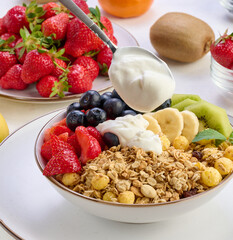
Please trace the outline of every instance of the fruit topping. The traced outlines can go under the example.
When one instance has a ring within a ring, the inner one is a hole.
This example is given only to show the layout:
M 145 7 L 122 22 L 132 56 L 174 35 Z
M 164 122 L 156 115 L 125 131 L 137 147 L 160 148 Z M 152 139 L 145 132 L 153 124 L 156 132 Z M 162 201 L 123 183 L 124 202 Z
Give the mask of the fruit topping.
M 109 132 L 105 132 L 107 133 L 104 133 L 103 138 L 103 140 L 108 147 L 111 148 L 113 146 L 118 146 L 120 144 L 118 136 L 113 133 Z
M 67 114 L 66 121 L 67 126 L 73 131 L 75 131 L 75 130 L 77 126 L 81 126 L 85 125 L 86 116 L 85 115 L 82 111 L 78 110 L 74 110 L 72 111 Z
M 99 107 L 101 103 L 101 98 L 100 94 L 96 91 L 92 90 L 90 90 L 88 91 L 83 94 L 82 95 L 79 102 L 82 108 L 85 109 L 90 109 L 95 107 Z
M 87 121 L 90 126 L 96 126 L 101 123 L 105 121 L 106 121 L 107 117 L 107 116 L 106 112 L 103 109 L 96 107 L 93 108 L 87 111 L 86 116 Z

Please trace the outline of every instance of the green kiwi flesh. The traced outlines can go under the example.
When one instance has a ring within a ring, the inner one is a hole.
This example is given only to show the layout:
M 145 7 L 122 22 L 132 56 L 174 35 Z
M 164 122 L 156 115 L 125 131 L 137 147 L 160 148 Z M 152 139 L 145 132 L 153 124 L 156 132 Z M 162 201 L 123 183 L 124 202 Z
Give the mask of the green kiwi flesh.
M 212 104 L 202 100 L 194 104 L 188 106 L 184 109 L 187 110 L 192 111 L 197 116 L 199 120 L 205 122 L 208 127 L 216 130 L 221 133 L 227 138 L 229 137 L 233 129 L 232 128 L 225 110 L 224 109 Z
M 196 103 L 198 102 L 189 98 L 186 99 L 172 106 L 172 108 L 175 108 L 179 110 L 179 111 L 183 111 L 185 107 L 186 107 L 192 104 Z
M 201 101 L 201 99 L 198 95 L 192 94 L 173 94 L 172 98 L 171 99 L 171 106 L 173 106 L 182 101 L 186 99 L 189 99 L 197 101 Z

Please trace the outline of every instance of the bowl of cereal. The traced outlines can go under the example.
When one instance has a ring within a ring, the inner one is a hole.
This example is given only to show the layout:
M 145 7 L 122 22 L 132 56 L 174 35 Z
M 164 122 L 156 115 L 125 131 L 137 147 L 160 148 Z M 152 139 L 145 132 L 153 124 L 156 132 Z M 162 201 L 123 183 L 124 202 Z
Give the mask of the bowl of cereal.
M 209 128 L 198 133 L 198 129 L 196 125 L 199 121 L 195 114 L 190 114 L 186 111 L 182 112 L 171 106 L 153 113 L 121 116 L 111 120 L 106 120 L 93 127 L 86 122 L 84 126 L 79 125 L 71 126 L 69 120 L 71 114 L 74 119 L 74 111 L 82 112 L 84 117 L 87 112 L 73 109 L 75 103 L 55 116 L 43 127 L 38 135 L 35 145 L 35 157 L 42 177 L 46 177 L 52 186 L 66 199 L 78 207 L 96 216 L 116 221 L 132 223 L 144 223 L 155 222 L 170 219 L 193 210 L 204 204 L 217 195 L 232 178 L 233 162 L 233 148 L 229 137 L 224 137 L 224 134 Z M 168 122 L 163 126 L 163 120 L 167 116 L 172 116 L 172 120 L 176 127 L 170 128 Z M 192 125 L 197 129 L 185 128 L 187 121 L 193 121 Z M 167 133 L 167 129 L 174 132 L 172 134 Z M 233 130 L 228 126 L 228 132 Z

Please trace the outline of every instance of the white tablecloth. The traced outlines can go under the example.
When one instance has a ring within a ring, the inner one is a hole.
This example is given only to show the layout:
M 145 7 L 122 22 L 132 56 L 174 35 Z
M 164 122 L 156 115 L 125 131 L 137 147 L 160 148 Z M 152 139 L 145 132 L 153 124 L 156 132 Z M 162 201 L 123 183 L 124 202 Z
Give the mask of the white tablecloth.
M 229 14 L 219 3 L 217 0 L 154 0 L 154 3 L 148 12 L 142 16 L 135 18 L 124 19 L 116 18 L 104 13 L 107 16 L 113 21 L 128 30 L 137 40 L 139 45 L 149 50 L 154 51 L 149 39 L 149 31 L 151 26 L 159 17 L 168 12 L 175 11 L 184 12 L 195 16 L 207 22 L 213 29 L 217 37 L 228 28 L 230 33 L 233 29 L 233 15 Z M 223 95 L 213 83 L 210 77 L 210 55 L 209 53 L 201 59 L 193 63 L 181 63 L 164 59 L 171 69 L 176 81 L 176 93 L 190 93 L 200 95 L 203 99 L 225 108 L 228 114 L 233 115 L 233 101 Z M 11 133 L 19 127 L 35 118 L 60 108 L 66 107 L 69 103 L 47 104 L 24 103 L 1 98 L 0 99 L 0 111 L 5 118 L 9 126 Z M 1 1 L 0 16 L 1 18 L 9 8 L 17 4 L 21 4 L 29 1 L 17 0 L 11 0 L 9 1 Z M 0 240 L 12 239 L 4 230 L 0 229 Z M 94 6 L 98 4 L 98 0 L 88 0 L 89 6 Z

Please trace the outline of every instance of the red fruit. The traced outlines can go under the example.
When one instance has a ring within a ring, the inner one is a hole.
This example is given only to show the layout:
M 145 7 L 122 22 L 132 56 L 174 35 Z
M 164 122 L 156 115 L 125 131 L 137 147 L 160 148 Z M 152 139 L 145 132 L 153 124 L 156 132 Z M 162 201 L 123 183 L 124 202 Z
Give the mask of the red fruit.
M 67 33 L 67 39 L 64 47 L 65 47 L 66 54 L 73 55 L 71 56 L 78 57 L 89 51 L 97 49 L 103 44 L 102 40 L 97 37 L 88 27 L 77 18 L 75 18 L 68 24 Z
M 11 33 L 5 33 L 1 35 L 0 38 L 4 40 L 7 40 L 12 36 L 16 37 L 14 38 L 16 39 L 7 45 L 11 48 L 14 48 L 17 42 L 20 38 L 21 37 L 17 34 Z
M 69 133 L 67 132 L 65 132 L 59 135 L 58 136 L 59 139 L 65 142 L 67 142 L 69 135 Z
M 7 32 L 15 33 L 19 33 L 20 29 L 24 27 L 22 26 L 27 26 L 28 24 L 27 20 L 26 19 L 25 12 L 26 8 L 22 6 L 15 6 L 9 10 L 3 18 L 3 25 L 7 30 Z
M 90 12 L 89 8 L 85 0 L 73 0 L 74 3 L 78 6 L 80 7 L 78 8 L 82 8 L 81 9 L 84 13 L 89 14 Z M 71 14 L 73 15 L 72 12 Z
M 50 3 L 45 4 L 42 6 L 44 11 L 45 11 L 45 14 L 40 18 L 47 19 L 56 15 L 56 10 L 52 9 L 55 8 L 59 8 L 59 5 L 53 2 L 48 2 Z
M 25 60 L 27 54 L 27 50 L 25 50 L 25 51 L 21 58 L 19 57 L 20 55 L 20 51 L 22 48 L 21 46 L 20 48 L 16 48 L 15 50 L 16 56 L 18 60 L 21 64 L 23 64 Z M 22 42 L 23 42 L 22 38 L 20 38 L 16 43 L 16 45 Z
M 5 89 L 11 89 L 22 90 L 26 88 L 27 88 L 28 85 L 23 82 L 21 78 L 22 65 L 18 64 L 17 64 L 13 66 L 7 71 L 7 72 L 0 80 L 0 86 Z
M 52 153 L 51 140 L 50 140 L 46 142 L 41 146 L 41 154 L 44 159 L 48 161 L 52 158 Z
M 68 84 L 72 86 L 73 87 L 69 88 L 69 92 L 76 93 L 83 93 L 89 90 L 91 90 L 92 86 L 92 80 L 85 68 L 77 64 L 75 65 L 73 65 L 69 70 L 69 72 L 67 76 L 68 80 Z
M 47 164 L 43 172 L 43 175 L 48 176 L 67 173 L 79 172 L 81 169 L 81 165 L 79 161 L 77 156 L 74 151 L 67 149 L 60 151 L 51 158 Z
M 23 81 L 28 84 L 31 83 L 35 82 L 41 78 L 50 74 L 54 69 L 55 68 L 52 60 L 50 56 L 46 53 L 40 53 L 36 50 L 32 50 L 27 54 L 24 62 L 21 76 Z
M 78 157 L 79 156 L 81 155 L 81 147 L 76 138 L 76 136 L 74 133 L 73 135 L 68 137 L 67 142 L 69 145 L 70 143 L 71 147 L 72 145 Z
M 0 18 L 0 35 L 1 35 L 7 32 L 7 30 L 4 26 L 3 24 L 3 20 L 4 19 Z
M 98 75 L 99 73 L 99 66 L 97 62 L 93 59 L 90 57 L 86 56 L 82 56 L 78 58 L 77 58 L 75 62 L 72 64 L 78 64 L 84 67 L 88 72 L 88 73 L 90 76 L 93 82 Z
M 64 72 L 61 68 L 60 69 L 57 65 L 54 70 L 51 74 L 51 75 L 56 77 L 59 78 L 59 76 Z M 55 62 L 64 69 L 68 68 L 67 67 L 67 65 L 63 60 L 59 59 L 55 59 Z
M 71 145 L 66 142 L 65 142 L 60 139 L 59 138 L 58 136 L 54 135 L 53 136 L 52 134 L 51 139 L 52 154 L 53 156 L 55 155 L 59 152 L 63 150 L 70 150 L 74 151 L 74 149 Z
M 105 144 L 102 138 L 101 134 L 95 127 L 89 126 L 85 129 L 87 129 L 89 134 L 96 138 L 100 145 L 102 150 L 106 149 L 105 148 Z
M 36 87 L 37 90 L 39 94 L 43 97 L 49 97 L 52 92 L 52 88 L 54 87 L 54 83 L 59 81 L 58 78 L 57 78 L 53 76 L 49 75 L 47 76 L 46 76 L 42 78 L 37 82 Z
M 60 40 L 65 38 L 67 30 L 67 28 L 69 20 L 69 15 L 65 13 L 61 13 L 45 20 L 42 24 L 41 27 L 42 31 L 45 36 L 49 36 L 52 34 L 56 34 L 56 36 L 52 37 L 56 40 Z
M 221 65 L 227 68 L 232 69 L 233 69 L 233 37 L 232 37 L 229 35 L 224 34 L 223 36 L 222 36 L 213 43 L 210 48 L 211 53 L 213 58 Z
M 101 22 L 105 27 L 104 29 L 103 27 L 103 31 L 106 33 L 110 33 L 108 34 L 113 35 L 113 29 L 111 21 L 106 17 L 105 16 L 101 16 L 100 20 Z
M 99 53 L 97 56 L 97 62 L 99 63 L 100 69 L 102 75 L 108 75 L 108 70 L 111 64 L 113 56 L 113 54 L 109 47 L 107 46 L 105 46 Z
M 64 133 L 68 133 L 68 136 L 71 132 L 71 131 L 67 126 L 61 125 L 56 125 L 58 126 L 54 126 L 53 129 L 53 134 L 57 135 L 57 136 Z
M 95 138 L 89 134 L 87 129 L 86 128 L 82 126 L 78 126 L 75 131 L 76 136 L 79 143 L 81 147 L 81 152 L 80 161 L 85 165 L 88 160 L 96 158 L 101 152 L 101 148 L 99 143 L 96 138 Z
M 8 53 L 10 52 L 0 52 L 0 77 L 2 77 L 11 67 L 17 63 L 17 60 L 15 55 L 13 54 Z
M 63 119 L 53 125 L 54 126 L 67 126 L 66 123 L 66 118 L 63 118 Z

